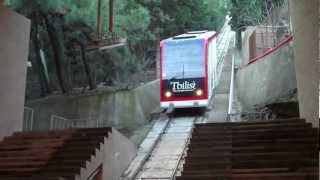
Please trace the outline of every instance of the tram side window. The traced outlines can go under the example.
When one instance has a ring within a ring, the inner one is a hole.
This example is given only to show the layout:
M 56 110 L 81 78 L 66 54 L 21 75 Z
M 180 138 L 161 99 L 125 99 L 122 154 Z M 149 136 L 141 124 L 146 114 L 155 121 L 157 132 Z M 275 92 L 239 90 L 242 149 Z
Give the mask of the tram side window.
M 164 46 L 163 63 L 163 79 L 176 79 L 191 78 L 195 78 L 204 77 L 205 73 L 204 62 L 204 40 L 193 40 L 173 41 L 165 42 Z

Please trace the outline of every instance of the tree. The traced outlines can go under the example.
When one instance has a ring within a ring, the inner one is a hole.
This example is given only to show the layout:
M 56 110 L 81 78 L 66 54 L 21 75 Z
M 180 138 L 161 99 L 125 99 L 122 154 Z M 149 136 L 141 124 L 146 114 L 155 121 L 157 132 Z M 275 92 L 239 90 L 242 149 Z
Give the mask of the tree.
M 80 51 L 80 54 L 82 62 L 84 66 L 85 71 L 88 83 L 89 86 L 91 90 L 96 89 L 96 87 L 97 87 L 93 77 L 92 76 L 92 71 L 89 63 L 88 62 L 86 50 L 87 48 L 87 42 L 88 40 L 84 32 L 80 30 L 82 29 L 79 26 L 79 29 L 75 31 L 69 33 L 67 38 L 69 42 L 69 45 L 73 52 L 73 58 L 75 58 L 77 51 Z

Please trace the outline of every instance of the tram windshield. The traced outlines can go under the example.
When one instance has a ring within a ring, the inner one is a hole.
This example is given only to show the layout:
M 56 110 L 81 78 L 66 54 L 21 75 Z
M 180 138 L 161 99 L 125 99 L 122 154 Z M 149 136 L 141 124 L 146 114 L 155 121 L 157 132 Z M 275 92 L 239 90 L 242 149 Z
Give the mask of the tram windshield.
M 204 58 L 204 44 L 203 40 L 200 39 L 196 40 L 192 40 L 174 41 L 164 42 L 163 61 L 163 79 L 174 79 L 195 78 L 204 77 L 205 73 Z

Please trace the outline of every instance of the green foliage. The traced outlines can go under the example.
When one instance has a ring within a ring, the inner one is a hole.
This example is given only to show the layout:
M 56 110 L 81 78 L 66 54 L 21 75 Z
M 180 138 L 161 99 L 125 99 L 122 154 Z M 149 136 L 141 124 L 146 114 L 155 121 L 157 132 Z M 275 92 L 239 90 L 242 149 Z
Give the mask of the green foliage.
M 231 0 L 230 7 L 230 14 L 232 18 L 230 22 L 231 28 L 236 31 L 243 31 L 248 26 L 253 25 L 260 21 L 263 15 L 262 11 L 264 0 Z
M 196 0 L 198 1 L 190 0 L 136 0 L 145 7 L 149 9 L 151 16 L 151 20 L 150 29 L 159 37 L 163 38 L 167 37 L 188 31 L 193 30 L 201 30 L 205 29 L 212 30 L 219 30 L 224 21 L 225 16 L 227 12 L 225 0 Z
M 160 39 L 165 38 L 192 30 L 201 30 L 205 29 L 218 31 L 223 24 L 227 13 L 227 0 L 115 0 L 114 3 L 114 34 L 118 37 L 122 37 L 127 39 L 128 45 L 125 47 L 118 48 L 101 52 L 95 51 L 87 54 L 87 59 L 90 66 L 93 70 L 94 78 L 98 83 L 102 82 L 110 84 L 114 81 L 130 81 L 131 74 L 142 71 L 147 61 L 155 64 L 155 53 L 157 52 Z M 83 86 L 87 83 L 81 83 L 81 81 L 85 82 L 83 74 L 84 70 L 79 57 L 73 46 L 75 42 L 79 42 L 86 43 L 90 41 L 96 29 L 97 9 L 97 1 L 87 0 L 12 0 L 6 0 L 7 5 L 30 18 L 34 18 L 34 14 L 40 12 L 45 15 L 49 15 L 52 20 L 56 20 L 55 16 L 59 15 L 62 20 L 57 28 L 63 32 L 60 38 L 65 45 L 66 64 L 68 64 L 68 72 L 73 79 L 78 79 L 72 82 L 73 87 Z M 51 47 L 52 43 L 49 38 L 45 23 L 42 21 L 39 28 L 40 42 L 46 56 L 50 77 L 56 77 L 54 63 L 54 54 Z M 103 6 L 103 31 L 107 33 L 108 29 L 109 13 L 108 0 L 102 0 Z M 30 51 L 30 58 L 34 57 Z M 53 85 L 58 83 L 52 82 Z
M 271 10 L 274 6 L 279 6 L 283 4 L 283 0 L 230 0 L 229 8 L 230 14 L 232 18 L 230 22 L 231 28 L 235 31 L 244 31 L 247 26 L 251 26 L 256 25 L 262 22 L 268 13 L 267 12 Z

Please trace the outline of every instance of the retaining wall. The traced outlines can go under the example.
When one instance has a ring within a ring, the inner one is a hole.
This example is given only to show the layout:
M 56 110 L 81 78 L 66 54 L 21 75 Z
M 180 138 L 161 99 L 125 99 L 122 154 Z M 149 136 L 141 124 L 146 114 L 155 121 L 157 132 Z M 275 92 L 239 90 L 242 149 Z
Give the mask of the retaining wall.
M 268 55 L 249 65 L 244 65 L 237 71 L 236 75 L 237 91 L 240 103 L 241 103 L 243 110 L 251 110 L 257 107 L 261 107 L 265 105 L 285 100 L 287 99 L 289 101 L 291 97 L 295 93 L 297 86 L 296 81 L 293 52 L 292 44 L 286 44 Z M 248 62 L 247 60 L 243 60 L 244 62 Z M 245 43 L 249 43 L 246 40 Z M 251 34 L 253 32 L 250 30 Z
M 95 95 L 81 96 L 76 97 L 60 96 L 51 97 L 44 99 L 34 101 L 27 103 L 27 106 L 34 109 L 34 129 L 48 129 L 50 126 L 50 119 L 51 115 L 56 115 L 71 119 L 75 119 L 79 118 L 84 119 L 92 119 L 97 120 L 106 126 L 113 126 L 120 130 L 126 134 L 126 130 L 129 134 L 135 129 L 146 123 L 150 118 L 150 113 L 159 107 L 159 81 L 157 80 L 132 90 L 104 93 Z

